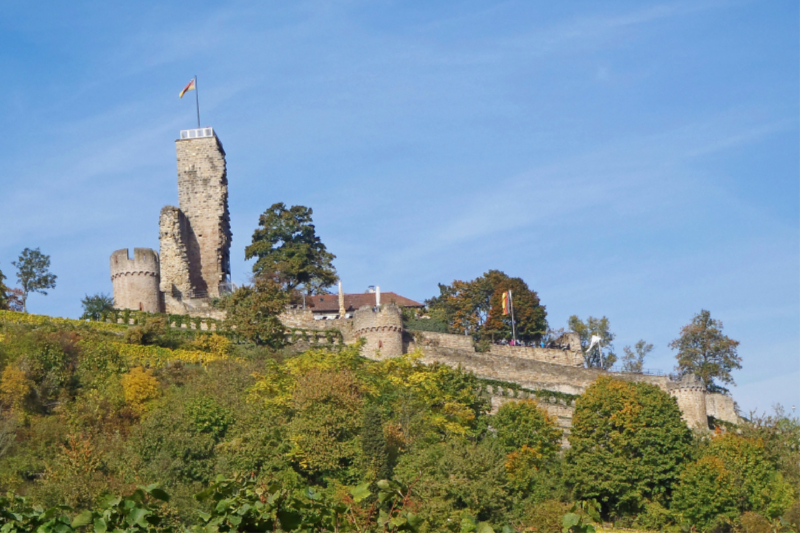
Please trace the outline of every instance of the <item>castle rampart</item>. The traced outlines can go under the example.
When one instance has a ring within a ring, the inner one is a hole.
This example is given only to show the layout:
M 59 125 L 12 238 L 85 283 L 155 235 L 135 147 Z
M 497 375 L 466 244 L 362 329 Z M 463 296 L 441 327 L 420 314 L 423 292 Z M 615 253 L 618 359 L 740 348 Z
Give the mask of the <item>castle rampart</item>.
M 154 250 L 147 248 L 135 248 L 132 258 L 129 254 L 128 248 L 118 250 L 112 253 L 110 259 L 110 270 L 115 304 L 116 308 L 152 312 L 160 312 L 162 307 L 159 286 L 159 277 L 160 267 L 158 254 Z

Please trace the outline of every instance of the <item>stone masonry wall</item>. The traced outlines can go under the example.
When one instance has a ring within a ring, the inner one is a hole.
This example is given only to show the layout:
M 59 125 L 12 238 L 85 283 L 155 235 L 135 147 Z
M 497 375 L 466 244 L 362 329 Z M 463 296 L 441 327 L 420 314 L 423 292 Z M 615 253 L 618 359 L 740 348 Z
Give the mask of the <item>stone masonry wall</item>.
M 739 417 L 736 412 L 734 402 L 732 397 L 724 394 L 712 393 L 705 395 L 706 409 L 708 416 L 712 416 L 717 419 L 737 424 L 740 422 Z
M 355 341 L 353 337 L 353 319 L 337 319 L 315 320 L 311 309 L 287 309 L 277 317 L 283 325 L 288 328 L 295 328 L 311 330 L 329 330 L 333 329 L 341 331 L 345 342 L 348 343 Z
M 572 351 L 550 348 L 541 348 L 520 346 L 498 345 L 491 345 L 489 352 L 494 355 L 500 355 L 509 356 L 546 362 L 567 366 L 584 367 L 584 358 L 581 351 Z
M 196 298 L 214 298 L 220 296 L 220 284 L 228 282 L 230 275 L 230 249 L 231 237 L 225 153 L 218 139 L 214 137 L 176 140 L 179 202 L 180 209 L 187 218 L 186 248 Z
M 129 309 L 150 312 L 161 312 L 161 301 L 159 287 L 159 256 L 154 250 L 147 248 L 135 248 L 133 257 L 129 257 L 129 249 L 123 249 L 113 252 L 110 258 L 110 269 L 115 305 L 119 309 Z
M 188 230 L 188 222 L 182 212 L 177 207 L 167 206 L 161 210 L 159 225 L 160 230 L 161 268 L 161 274 L 160 289 L 164 295 L 166 312 L 180 314 L 186 312 L 181 300 L 191 298 L 193 294 L 185 237 Z
M 489 349 L 489 353 L 493 355 L 535 360 L 573 367 L 583 367 L 584 359 L 581 350 L 566 350 L 551 348 L 541 348 L 520 346 L 498 345 L 492 344 Z M 463 350 L 476 354 L 471 336 L 419 331 L 410 332 L 414 340 L 406 347 L 409 351 L 427 346 L 458 350 Z M 574 346 L 580 346 L 578 341 Z
M 669 382 L 667 376 L 656 376 L 626 373 L 615 373 L 597 369 L 591 369 L 560 365 L 536 360 L 507 356 L 470 352 L 439 347 L 422 346 L 423 363 L 441 363 L 454 367 L 461 366 L 464 370 L 471 371 L 479 377 L 496 380 L 512 382 L 532 390 L 551 390 L 574 394 L 582 394 L 588 386 L 601 376 L 605 375 L 624 380 L 650 383 L 667 392 Z

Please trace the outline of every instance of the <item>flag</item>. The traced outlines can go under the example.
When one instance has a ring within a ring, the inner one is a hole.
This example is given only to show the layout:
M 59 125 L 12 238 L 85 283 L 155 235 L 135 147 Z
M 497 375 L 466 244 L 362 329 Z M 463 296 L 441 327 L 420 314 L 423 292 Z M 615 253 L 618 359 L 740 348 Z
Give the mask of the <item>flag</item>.
M 183 89 L 180 93 L 179 96 L 181 99 L 187 91 L 195 90 L 195 86 L 196 78 L 193 78 Z
M 507 290 L 506 292 L 502 293 L 502 303 L 503 315 L 508 315 L 509 313 L 509 294 Z
M 590 344 L 586 351 L 587 353 L 591 351 L 594 346 L 602 342 L 602 338 L 598 336 L 594 335 L 593 334 L 590 340 Z

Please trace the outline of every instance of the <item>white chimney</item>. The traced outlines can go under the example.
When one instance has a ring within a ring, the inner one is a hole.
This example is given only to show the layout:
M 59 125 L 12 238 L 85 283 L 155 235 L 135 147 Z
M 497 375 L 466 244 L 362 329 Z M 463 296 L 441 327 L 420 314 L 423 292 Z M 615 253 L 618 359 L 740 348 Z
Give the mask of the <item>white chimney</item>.
M 380 287 L 378 286 L 376 286 L 376 306 L 380 306 L 381 305 L 380 300 Z

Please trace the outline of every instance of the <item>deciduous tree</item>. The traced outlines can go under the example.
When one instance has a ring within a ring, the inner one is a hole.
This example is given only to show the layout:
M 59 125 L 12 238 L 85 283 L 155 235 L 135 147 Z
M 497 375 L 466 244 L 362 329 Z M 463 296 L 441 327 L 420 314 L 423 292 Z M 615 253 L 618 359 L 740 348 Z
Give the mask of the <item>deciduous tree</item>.
M 612 342 L 616 336 L 609 329 L 609 320 L 605 316 L 599 319 L 591 316 L 584 322 L 575 315 L 568 319 L 568 326 L 570 330 L 575 332 L 579 335 L 586 366 L 589 368 L 600 368 L 607 369 L 611 368 L 618 358 L 613 352 L 614 348 Z M 599 337 L 600 341 L 592 346 L 591 340 L 593 336 Z
M 503 315 L 502 302 L 502 294 L 508 290 L 512 291 L 517 338 L 524 341 L 539 340 L 547 330 L 546 311 L 535 291 L 531 290 L 521 278 L 512 278 L 499 270 L 490 270 L 474 280 L 468 282 L 456 280 L 450 285 L 439 284 L 440 295 L 425 301 L 433 316 L 444 318 L 452 332 L 472 335 L 476 338 L 510 339 L 512 334 L 511 315 Z
M 99 320 L 103 314 L 114 310 L 114 300 L 112 296 L 102 293 L 98 293 L 92 296 L 87 295 L 81 301 L 84 311 L 80 319 Z
M 625 346 L 623 349 L 624 354 L 622 357 L 622 372 L 640 373 L 643 371 L 644 359 L 653 350 L 653 345 L 647 343 L 643 340 L 639 340 L 634 346 L 633 349 L 629 346 Z
M 243 338 L 256 344 L 277 347 L 283 345 L 285 329 L 278 316 L 289 301 L 289 296 L 278 281 L 268 276 L 258 276 L 253 286 L 244 285 L 234 292 L 223 301 L 222 306 L 227 312 L 225 323 L 226 327 L 234 331 Z
M 729 390 L 720 384 L 735 384 L 730 372 L 735 369 L 741 369 L 741 359 L 737 353 L 738 342 L 728 337 L 722 333 L 723 326 L 722 322 L 711 318 L 709 310 L 702 310 L 693 318 L 691 323 L 681 329 L 681 336 L 669 344 L 670 348 L 678 351 L 676 356 L 678 363 L 676 369 L 681 376 L 691 373 L 697 375 L 709 392 L 726 392 Z
M 329 252 L 316 234 L 315 227 L 312 222 L 313 209 L 302 206 L 293 206 L 289 209 L 282 203 L 275 203 L 260 216 L 259 223 L 260 228 L 254 232 L 252 242 L 245 250 L 245 259 L 257 258 L 252 271 L 258 275 L 277 275 L 287 290 L 301 289 L 308 294 L 320 294 L 337 281 L 338 277 L 332 263 L 336 256 Z
M 9 298 L 8 293 L 9 289 L 4 283 L 6 276 L 0 270 L 0 310 L 9 310 L 9 304 L 8 300 Z
M 668 501 L 684 462 L 691 454 L 692 434 L 681 418 L 681 413 L 674 399 L 654 385 L 628 382 L 601 377 L 591 385 L 577 401 L 569 440 L 571 447 L 567 454 L 566 474 L 578 500 L 595 499 L 601 502 L 606 513 L 618 515 L 637 512 L 647 500 L 664 503 Z
M 38 292 L 44 295 L 48 295 L 45 289 L 50 289 L 55 288 L 57 276 L 53 274 L 49 271 L 50 265 L 50 256 L 41 253 L 39 248 L 33 249 L 25 248 L 17 261 L 11 263 L 17 267 L 17 275 L 22 291 L 22 297 L 23 311 L 27 313 L 27 301 L 28 295 L 32 292 Z

